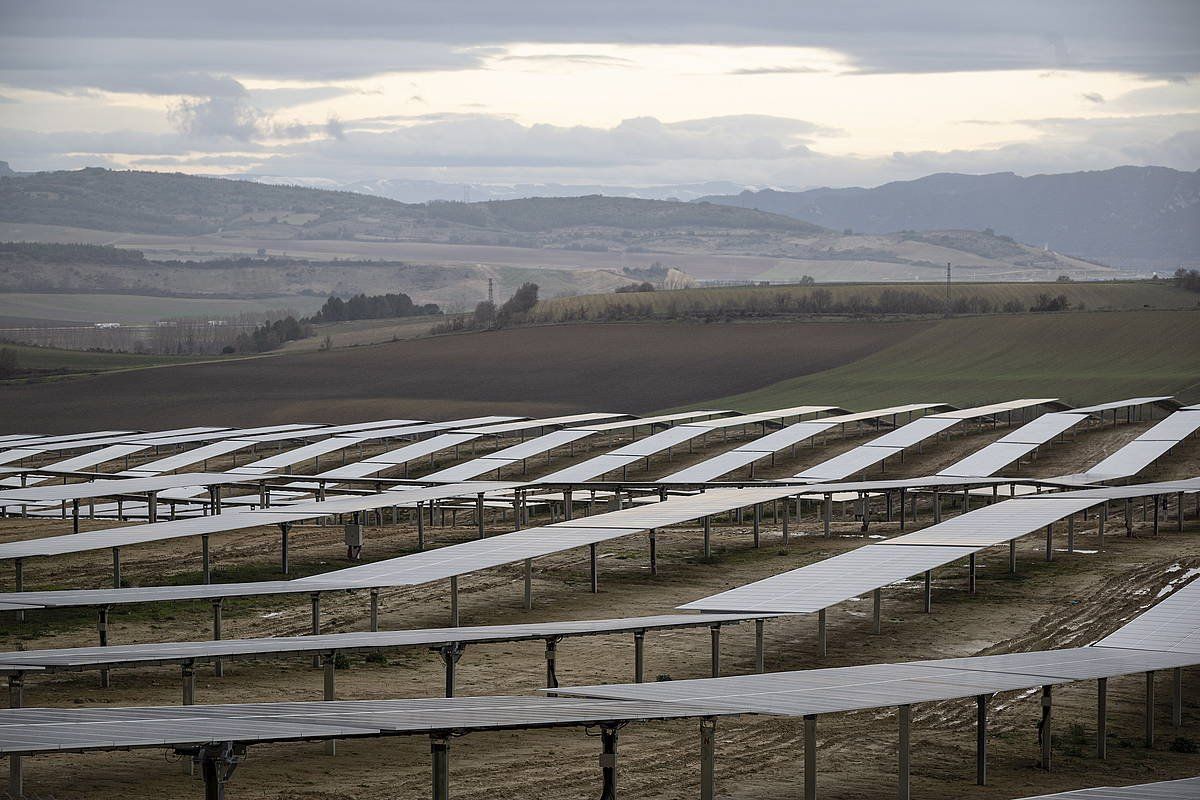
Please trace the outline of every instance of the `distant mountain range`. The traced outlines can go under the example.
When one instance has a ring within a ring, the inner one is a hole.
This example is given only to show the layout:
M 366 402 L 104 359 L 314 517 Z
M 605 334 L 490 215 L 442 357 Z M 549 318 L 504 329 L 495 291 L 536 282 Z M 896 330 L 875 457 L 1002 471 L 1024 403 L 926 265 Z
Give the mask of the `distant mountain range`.
M 429 180 L 415 180 L 388 178 L 342 182 L 322 178 L 240 174 L 226 177 L 275 185 L 292 185 L 331 190 L 355 192 L 410 203 L 437 201 L 472 202 L 519 199 L 535 197 L 573 197 L 600 195 L 641 199 L 690 201 L 710 195 L 736 193 L 746 189 L 745 185 L 724 181 L 646 186 L 633 186 L 590 184 L 510 184 L 448 183 Z
M 1162 269 L 1200 262 L 1200 171 L 1184 172 L 1166 168 L 1128 166 L 1102 171 L 1020 177 L 1012 173 L 977 175 L 946 173 L 869 188 L 822 188 L 796 192 L 769 189 L 703 197 L 703 201 L 783 214 L 837 230 L 874 233 L 944 229 L 991 230 L 1023 242 L 1116 265 Z

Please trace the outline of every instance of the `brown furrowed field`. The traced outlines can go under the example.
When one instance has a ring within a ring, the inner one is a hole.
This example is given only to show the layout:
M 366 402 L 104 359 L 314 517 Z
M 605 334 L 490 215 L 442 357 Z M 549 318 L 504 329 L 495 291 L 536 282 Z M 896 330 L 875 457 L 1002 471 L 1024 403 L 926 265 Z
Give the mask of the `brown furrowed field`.
M 918 333 L 935 323 L 911 321 L 743 324 L 583 325 L 528 328 L 389 343 L 375 346 L 92 376 L 68 381 L 0 387 L 0 430 L 64 431 L 81 425 L 153 428 L 198 424 L 205 420 L 233 426 L 289 421 L 334 422 L 398 416 L 441 419 L 485 413 L 551 414 L 585 410 L 643 412 L 751 391 L 786 379 L 850 363 Z
M 642 412 L 701 405 L 754 411 L 806 403 L 848 406 L 856 410 L 909 402 L 938 401 L 965 405 L 1021 396 L 1055 396 L 1078 405 L 1154 393 L 1173 394 L 1188 402 L 1200 401 L 1200 311 L 1168 310 L 964 317 L 945 320 L 810 322 L 788 321 L 723 323 L 663 322 L 553 325 L 434 337 L 357 347 L 155 368 L 29 384 L 0 384 L 0 431 L 70 432 L 86 419 L 89 426 L 118 426 L 145 429 L 204 423 L 250 425 L 290 421 L 345 422 L 388 417 L 444 419 L 490 412 L 540 416 L 587 410 Z

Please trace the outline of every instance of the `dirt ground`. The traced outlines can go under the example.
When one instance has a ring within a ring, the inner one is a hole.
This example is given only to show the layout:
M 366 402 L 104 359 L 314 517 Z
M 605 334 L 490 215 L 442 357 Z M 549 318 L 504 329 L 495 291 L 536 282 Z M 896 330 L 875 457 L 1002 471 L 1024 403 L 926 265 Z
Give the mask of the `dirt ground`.
M 933 614 L 921 614 L 919 580 L 885 588 L 883 633 L 871 636 L 869 598 L 829 609 L 829 654 L 816 657 L 816 622 L 811 614 L 773 620 L 766 625 L 767 670 L 787 670 L 1083 645 L 1098 639 L 1150 604 L 1164 588 L 1200 571 L 1200 522 L 1189 515 L 1181 535 L 1172 521 L 1154 538 L 1139 516 L 1134 539 L 1109 532 L 1100 551 L 1092 527 L 1079 531 L 1076 552 L 1046 563 L 1038 536 L 1019 542 L 1019 574 L 1008 576 L 1003 547 L 980 556 L 978 594 L 967 594 L 965 565 L 952 565 L 935 572 Z M 923 704 L 913 710 L 913 796 L 932 798 L 1011 798 L 1086 786 L 1141 782 L 1200 774 L 1200 754 L 1172 751 L 1173 741 L 1200 739 L 1200 671 L 1184 670 L 1184 728 L 1170 726 L 1170 686 L 1161 675 L 1157 697 L 1158 738 L 1153 753 L 1142 746 L 1143 678 L 1136 675 L 1109 681 L 1109 760 L 1093 758 L 1095 684 L 1084 682 L 1055 688 L 1055 767 L 1049 774 L 1036 768 L 1038 703 L 1030 693 L 1004 693 L 993 701 L 988 787 L 974 786 L 974 703 L 970 700 Z M 715 559 L 704 561 L 696 527 L 659 532 L 659 576 L 650 577 L 644 535 L 602 544 L 599 596 L 588 593 L 586 553 L 570 552 L 535 561 L 533 611 L 523 610 L 521 569 L 513 565 L 460 579 L 462 623 L 480 624 L 661 614 L 684 602 L 854 549 L 898 527 L 876 522 L 865 536 L 853 520 L 835 520 L 835 537 L 821 537 L 813 508 L 806 508 L 789 547 L 780 545 L 778 527 L 768 522 L 760 549 L 753 549 L 748 527 L 727 523 L 714 528 Z M 331 758 L 318 743 L 253 747 L 229 786 L 229 797 L 319 800 L 428 797 L 429 751 L 424 737 L 344 741 Z M 587 797 L 599 793 L 598 742 L 578 729 L 471 734 L 451 744 L 451 782 L 457 798 Z M 198 797 L 202 786 L 160 750 L 26 758 L 26 785 L 36 796 L 53 798 Z M 802 796 L 801 720 L 747 716 L 718 722 L 719 797 L 759 800 Z M 891 798 L 895 793 L 896 725 L 894 709 L 823 716 L 818 720 L 820 796 L 828 798 Z M 673 799 L 697 796 L 699 736 L 695 721 L 631 725 L 620 734 L 622 796 Z M 176 704 L 180 694 L 178 668 L 168 666 L 114 671 L 112 688 L 101 690 L 94 671 L 27 679 L 25 704 L 54 706 Z M 205 668 L 197 679 L 197 702 L 319 699 L 323 677 L 305 657 L 229 662 L 220 680 Z M 444 680 L 437 656 L 416 649 L 389 652 L 383 663 L 355 654 L 337 676 L 338 699 L 434 696 Z M 544 645 L 540 641 L 471 646 L 458 667 L 458 695 L 527 694 L 544 683 Z M 113 643 L 208 637 L 211 619 L 207 603 L 114 609 L 110 636 Z M 558 678 L 563 685 L 632 680 L 632 636 L 567 638 L 559 646 Z M 1046 448 L 1019 473 L 1045 477 L 1093 464 L 1152 423 L 1092 428 Z M 309 624 L 307 597 L 226 601 L 226 637 L 305 634 Z M 94 618 L 89 612 L 31 612 L 28 622 L 0 621 L 4 650 L 95 644 Z M 218 581 L 272 578 L 279 542 L 273 528 L 212 537 Z M 709 667 L 709 633 L 700 628 L 647 635 L 646 676 L 706 677 Z M 124 574 L 134 584 L 194 580 L 199 570 L 198 542 L 173 541 L 123 552 Z M 383 591 L 382 629 L 444 626 L 450 613 L 447 584 Z M 25 573 L 29 587 L 107 586 L 110 564 L 104 552 L 29 563 Z M 291 555 L 297 575 L 344 566 L 340 527 L 311 525 L 292 530 Z M 1006 433 L 989 429 L 958 435 L 887 467 L 886 476 L 925 474 Z M 323 597 L 324 631 L 365 630 L 368 599 L 364 592 Z M 753 625 L 738 625 L 722 631 L 723 672 L 733 674 L 753 671 Z M 756 472 L 757 478 L 788 474 L 862 442 L 849 438 L 799 450 Z M 414 549 L 415 532 L 402 524 L 368 529 L 368 558 L 386 558 Z M 1146 472 L 1145 480 L 1200 474 L 1200 442 L 1193 439 Z M 0 520 L 3 540 L 63 532 L 62 520 Z M 712 441 L 707 448 L 652 462 L 649 477 L 664 474 L 726 447 Z M 435 546 L 471 539 L 474 528 L 464 525 L 426 531 Z M 571 462 L 561 457 L 538 471 Z

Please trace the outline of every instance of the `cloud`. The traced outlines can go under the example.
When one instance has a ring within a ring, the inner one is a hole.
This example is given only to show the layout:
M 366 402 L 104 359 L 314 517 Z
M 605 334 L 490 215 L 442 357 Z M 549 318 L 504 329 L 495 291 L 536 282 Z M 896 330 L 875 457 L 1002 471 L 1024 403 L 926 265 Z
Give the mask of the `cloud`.
M 768 67 L 746 68 L 733 70 L 725 73 L 731 75 L 758 75 L 781 74 L 808 74 L 824 72 L 825 71 L 813 67 L 801 66 L 772 66 Z
M 511 42 L 578 44 L 611 43 L 763 45 L 830 48 L 844 54 L 860 71 L 901 73 L 1007 69 L 1072 69 L 1170 75 L 1200 74 L 1200 4 L 1187 0 L 1093 0 L 1087 3 L 1020 0 L 963 7 L 961 0 L 914 0 L 904 3 L 851 0 L 841 3 L 784 3 L 756 0 L 739 5 L 717 0 L 694 0 L 683 15 L 674 0 L 611 0 L 600 5 L 527 0 L 487 4 L 463 0 L 398 5 L 390 0 L 351 0 L 336 4 L 299 0 L 287 4 L 213 0 L 201 4 L 145 3 L 138 0 L 41 0 L 35 4 L 4 0 L 3 13 L 10 41 L 0 42 L 0 70 L 24 72 L 18 85 L 90 86 L 88 71 L 107 64 L 125 80 L 139 81 L 139 74 L 195 72 L 314 80 L 345 79 L 402 70 L 461 69 L 476 66 Z
M 1095 92 L 1088 92 L 1081 95 L 1083 99 L 1095 104 L 1103 104 L 1106 102 L 1105 98 L 1102 94 Z
M 263 112 L 251 105 L 245 96 L 218 96 L 200 100 L 183 99 L 169 111 L 168 118 L 178 130 L 189 137 L 204 138 L 226 138 L 244 142 L 248 142 L 260 136 L 267 119 Z

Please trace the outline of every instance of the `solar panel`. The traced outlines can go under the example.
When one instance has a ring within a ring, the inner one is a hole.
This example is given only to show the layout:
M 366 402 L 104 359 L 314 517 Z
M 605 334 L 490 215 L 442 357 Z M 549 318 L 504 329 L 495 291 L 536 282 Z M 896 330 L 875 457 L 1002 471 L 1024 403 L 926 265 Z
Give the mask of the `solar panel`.
M 965 558 L 978 550 L 970 547 L 919 547 L 891 548 L 869 545 L 780 574 L 682 605 L 680 609 L 712 612 L 725 611 L 784 613 L 811 613 L 934 568 Z
M 1098 646 L 1144 650 L 1154 650 L 1182 653 L 1200 654 L 1200 581 L 1193 580 L 1190 584 L 1175 592 L 1114 633 L 1098 642 Z
M 1200 777 L 1120 787 L 1097 787 L 1024 798 L 1023 800 L 1195 800 L 1200 797 Z
M 739 449 L 717 455 L 692 466 L 658 479 L 657 483 L 699 483 L 714 480 L 769 456 L 769 453 Z
M 1043 444 L 1084 421 L 1087 416 L 1074 412 L 1055 412 L 1045 414 L 1000 438 L 996 443 L 1010 443 Z
M 709 409 L 683 412 L 648 417 L 644 417 L 599 424 L 591 424 L 579 427 L 576 429 L 598 432 L 606 432 L 629 429 L 643 426 L 660 425 L 696 420 L 706 417 L 733 415 L 739 413 L 728 410 L 713 410 Z
M 546 638 L 613 634 L 625 632 L 700 627 L 716 624 L 734 624 L 758 617 L 741 614 L 665 614 L 661 615 L 608 619 L 545 622 L 539 623 L 346 633 L 280 637 L 173 642 L 17 651 L 0 655 L 0 664 L 12 668 L 34 667 L 46 670 L 62 670 L 106 666 L 168 663 L 195 659 L 260 656 L 335 650 L 341 652 L 372 649 L 410 647 L 435 647 L 439 645 L 521 641 Z
M 579 696 L 628 701 L 713 706 L 735 713 L 752 713 L 798 716 L 885 707 L 957 698 L 1066 682 L 1062 679 L 951 669 L 907 663 L 903 664 L 872 664 L 860 666 L 648 683 L 561 687 L 549 690 L 560 696 Z
M 64 709 L 34 708 L 0 710 L 0 755 L 77 750 L 167 746 L 211 742 L 262 742 L 352 736 L 402 735 L 563 726 L 589 726 L 602 723 L 703 716 L 722 713 L 719 709 L 675 704 L 633 703 L 564 698 L 491 696 L 479 697 L 174 706 L 169 707 Z
M 1172 414 L 1139 436 L 1136 441 L 1180 441 L 1194 433 L 1200 428 L 1200 412 L 1192 410 L 1183 410 Z
M 204 486 L 235 482 L 244 478 L 224 473 L 185 473 L 176 475 L 167 475 L 100 480 L 69 484 L 7 488 L 0 495 L 0 503 L 18 504 L 23 503 L 51 502 L 126 494 L 138 494 L 184 486 Z
M 870 445 L 865 445 L 845 452 L 798 473 L 795 477 L 804 479 L 825 481 L 842 479 L 863 471 L 902 451 L 904 447 L 886 447 Z M 914 424 L 923 421 L 918 419 Z
M 640 462 L 643 457 L 634 455 L 621 455 L 603 454 L 574 465 L 569 466 L 538 479 L 535 483 L 579 483 L 603 476 L 609 472 Z
M 989 476 L 1037 449 L 1038 443 L 993 442 L 980 450 L 939 471 L 939 475 L 958 477 L 977 476 Z
M 1160 402 L 1171 400 L 1171 396 L 1154 396 L 1152 397 L 1139 397 L 1084 407 L 1072 409 L 1072 413 L 1088 414 Z
M 957 425 L 961 419 L 938 415 L 933 415 L 920 418 L 872 440 L 867 445 L 874 447 L 883 447 L 906 448 L 917 444 Z
M 1028 496 L 986 506 L 916 532 L 879 542 L 879 546 L 932 545 L 974 547 L 986 547 L 1001 544 L 1039 530 L 1070 515 L 1095 505 L 1098 500 L 1091 498 L 1072 498 L 1066 493 L 1048 495 Z

